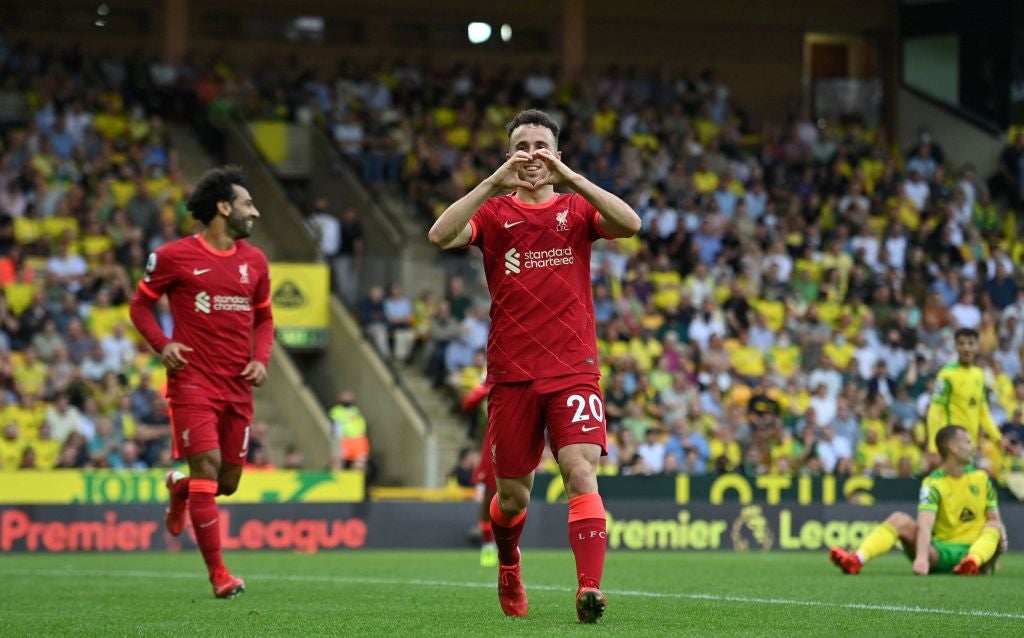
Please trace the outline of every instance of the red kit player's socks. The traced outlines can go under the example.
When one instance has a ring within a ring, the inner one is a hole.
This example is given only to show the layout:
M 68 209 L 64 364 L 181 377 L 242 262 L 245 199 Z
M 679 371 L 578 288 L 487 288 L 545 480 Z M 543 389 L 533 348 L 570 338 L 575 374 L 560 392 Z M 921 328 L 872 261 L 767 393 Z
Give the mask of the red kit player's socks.
M 169 489 L 173 494 L 175 498 L 186 500 L 189 498 L 189 493 L 190 478 L 186 476 L 181 478 L 174 482 L 169 484 Z
M 606 550 L 606 517 L 602 499 L 598 493 L 578 495 L 569 501 L 569 541 L 576 560 L 578 583 L 599 587 L 604 565 Z
M 494 542 L 494 535 L 492 526 L 490 522 L 479 521 L 479 527 L 481 535 L 481 543 L 489 543 Z
M 201 552 L 207 567 L 211 575 L 219 568 L 223 567 L 220 548 L 221 540 L 219 526 L 219 512 L 214 498 L 218 488 L 218 482 L 214 480 L 192 478 L 189 482 L 189 496 L 188 505 L 194 533 Z
M 513 518 L 508 518 L 499 508 L 497 494 L 492 499 L 490 506 L 491 524 L 495 542 L 498 549 L 500 565 L 513 565 L 519 562 L 518 543 L 526 520 L 526 510 Z

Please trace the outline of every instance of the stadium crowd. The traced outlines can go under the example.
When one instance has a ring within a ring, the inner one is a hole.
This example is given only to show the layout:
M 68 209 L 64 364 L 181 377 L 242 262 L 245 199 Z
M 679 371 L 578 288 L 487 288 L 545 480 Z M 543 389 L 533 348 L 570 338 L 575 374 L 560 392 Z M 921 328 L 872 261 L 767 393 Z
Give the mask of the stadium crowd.
M 131 326 L 127 304 L 145 270 L 147 253 L 194 230 L 194 222 L 183 205 L 191 186 L 182 177 L 176 152 L 169 141 L 163 114 L 180 110 L 180 98 L 199 95 L 203 79 L 186 74 L 169 84 L 165 66 L 153 61 L 91 56 L 77 46 L 61 50 L 0 42 L 0 393 L 0 469 L 103 468 L 140 469 L 172 465 L 168 406 L 163 394 L 166 370 Z M 266 423 L 253 425 L 249 460 L 254 467 L 270 467 Z M 164 299 L 155 312 L 168 335 L 173 323 Z M 284 463 L 301 466 L 301 455 L 291 450 Z
M 867 127 L 855 116 L 840 122 L 815 122 L 805 114 L 755 132 L 712 72 L 673 76 L 616 67 L 574 83 L 560 83 L 555 72 L 536 67 L 524 73 L 458 66 L 445 70 L 401 62 L 368 71 L 345 67 L 331 83 L 305 77 L 272 93 L 276 100 L 294 99 L 272 112 L 321 122 L 370 185 L 403 190 L 427 219 L 435 216 L 504 161 L 506 137 L 503 126 L 521 107 L 542 107 L 562 124 L 561 152 L 570 166 L 628 200 L 644 219 L 638 238 L 594 244 L 594 296 L 612 447 L 605 471 L 622 473 L 791 472 L 916 476 L 923 471 L 924 420 L 936 372 L 955 358 L 952 335 L 958 326 L 978 329 L 992 415 L 1006 433 L 1001 441 L 982 441 L 982 462 L 994 475 L 1021 468 L 1024 324 L 1017 217 L 970 165 L 957 165 L 925 129 L 904 149 L 880 127 Z M 383 353 L 398 342 L 402 359 L 410 354 L 409 336 L 424 346 L 424 361 L 437 387 L 452 387 L 462 398 L 481 382 L 487 331 L 486 309 L 471 296 L 482 287 L 455 276 L 445 296 L 426 290 L 414 301 L 398 288 L 373 291 L 363 302 L 361 318 Z M 1015 189 L 1024 139 L 1008 147 L 1001 160 L 1002 183 Z
M 1005 428 L 1004 440 L 982 442 L 983 462 L 995 475 L 1021 467 L 1024 432 L 1024 295 L 1016 215 L 970 165 L 958 165 L 924 129 L 907 148 L 856 119 L 818 123 L 803 113 L 782 127 L 768 123 L 756 131 L 712 72 L 676 75 L 614 67 L 569 84 L 553 71 L 538 66 L 523 72 L 398 61 L 363 69 L 345 62 L 330 79 L 287 60 L 261 65 L 259 75 L 221 63 L 172 67 L 153 61 L 93 58 L 76 49 L 61 51 L 0 44 L 0 85 L 6 105 L 22 99 L 31 109 L 14 127 L 6 115 L 0 156 L 0 363 L 3 466 L 163 465 L 169 461 L 166 406 L 159 394 L 164 372 L 127 324 L 127 301 L 150 250 L 193 229 L 182 200 L 187 191 L 160 114 L 202 105 L 213 115 L 243 111 L 247 116 L 322 124 L 369 185 L 405 194 L 427 220 L 502 163 L 507 139 L 502 126 L 521 108 L 537 105 L 562 123 L 561 151 L 570 166 L 628 200 L 644 219 L 639 237 L 593 246 L 593 286 L 611 449 L 604 472 L 623 474 L 741 472 L 873 473 L 882 476 L 914 476 L 923 470 L 924 415 L 937 369 L 955 358 L 951 335 L 958 326 L 978 329 L 993 416 Z M 479 282 L 456 276 L 442 291 L 375 290 L 359 303 L 360 316 L 378 348 L 402 360 L 423 362 L 439 389 L 450 388 L 459 399 L 481 384 L 488 320 Z M 1024 137 L 1006 148 L 1000 180 L 1015 196 Z

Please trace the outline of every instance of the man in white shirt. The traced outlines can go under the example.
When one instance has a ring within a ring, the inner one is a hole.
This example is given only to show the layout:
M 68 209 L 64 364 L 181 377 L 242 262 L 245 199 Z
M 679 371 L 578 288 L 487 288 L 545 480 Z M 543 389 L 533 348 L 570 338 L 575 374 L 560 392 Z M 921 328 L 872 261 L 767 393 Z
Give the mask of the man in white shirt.
M 835 434 L 830 426 L 825 426 L 820 429 L 815 449 L 824 471 L 830 474 L 834 472 L 840 461 L 844 459 L 848 461 L 852 458 L 853 451 L 849 440 L 844 437 Z
M 64 285 L 69 292 L 76 293 L 82 288 L 82 280 L 88 269 L 86 261 L 79 255 L 71 253 L 71 247 L 68 241 L 64 240 L 59 244 L 58 253 L 47 260 L 46 269 L 47 274 L 52 277 L 57 284 Z
M 320 196 L 315 199 L 313 209 L 307 220 L 307 227 L 312 235 L 317 241 L 322 253 L 329 259 L 338 255 L 341 242 L 341 226 L 339 221 L 328 209 L 328 201 L 326 197 Z

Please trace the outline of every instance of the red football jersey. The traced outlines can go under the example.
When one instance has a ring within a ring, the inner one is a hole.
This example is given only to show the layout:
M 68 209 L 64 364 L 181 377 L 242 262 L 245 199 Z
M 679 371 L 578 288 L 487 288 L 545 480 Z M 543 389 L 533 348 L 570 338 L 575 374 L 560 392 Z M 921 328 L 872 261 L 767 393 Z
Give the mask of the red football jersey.
M 510 195 L 489 199 L 471 219 L 472 243 L 480 247 L 492 302 L 490 310 L 491 323 L 487 351 L 488 382 L 512 382 L 582 373 L 599 374 L 596 349 L 596 332 L 591 287 L 590 266 L 592 242 L 604 236 L 598 224 L 599 212 L 579 194 L 557 194 L 546 203 L 538 205 L 525 203 Z
M 230 251 L 217 251 L 198 234 L 166 244 L 150 254 L 145 277 L 139 285 L 140 291 L 155 299 L 167 293 L 174 324 L 172 339 L 194 349 L 183 354 L 188 363 L 183 369 L 168 373 L 168 397 L 181 401 L 205 399 L 239 402 L 252 401 L 252 387 L 240 374 L 252 359 L 254 350 L 252 332 L 255 309 L 267 307 L 271 304 L 269 270 L 265 254 L 245 241 L 236 241 Z

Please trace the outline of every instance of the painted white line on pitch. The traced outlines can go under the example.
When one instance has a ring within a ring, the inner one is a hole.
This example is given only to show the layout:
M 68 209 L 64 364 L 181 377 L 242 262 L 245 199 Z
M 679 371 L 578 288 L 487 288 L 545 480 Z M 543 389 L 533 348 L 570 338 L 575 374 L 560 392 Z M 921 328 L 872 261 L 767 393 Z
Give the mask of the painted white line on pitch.
M 828 602 L 824 601 L 738 596 L 696 593 L 657 592 L 634 590 L 604 590 L 609 595 L 696 601 L 826 608 L 865 611 L 875 611 L 983 618 L 1024 620 L 1024 613 L 1003 612 L 991 610 L 956 610 L 903 605 Z M 307 575 L 244 574 L 246 580 L 284 581 L 366 585 L 440 587 L 471 589 L 495 589 L 495 582 L 462 582 L 414 579 L 408 580 L 377 578 Z M 15 576 L 108 577 L 121 577 L 202 580 L 202 574 L 197 572 L 174 572 L 131 570 L 42 570 L 0 569 L 0 574 Z M 570 587 L 532 584 L 528 586 L 528 590 L 560 592 L 574 592 Z

